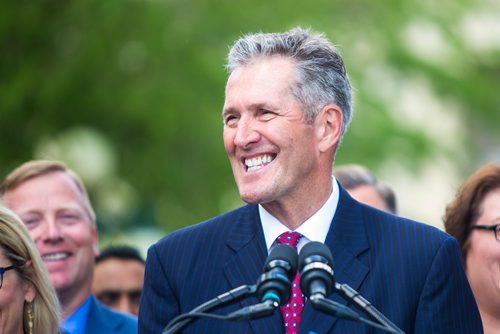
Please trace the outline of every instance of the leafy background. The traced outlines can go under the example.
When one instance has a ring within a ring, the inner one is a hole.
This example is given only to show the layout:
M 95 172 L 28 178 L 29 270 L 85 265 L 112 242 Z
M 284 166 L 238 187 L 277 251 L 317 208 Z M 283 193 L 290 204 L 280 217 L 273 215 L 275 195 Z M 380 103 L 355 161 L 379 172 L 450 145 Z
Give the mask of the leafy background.
M 110 0 L 40 1 L 8 0 L 0 3 L 0 134 L 0 172 L 2 176 L 24 161 L 35 158 L 63 159 L 84 177 L 97 210 L 102 244 L 123 241 L 136 244 L 143 249 L 169 231 L 201 221 L 241 204 L 223 148 L 221 113 L 226 76 L 223 65 L 230 44 L 242 34 L 260 31 L 283 31 L 298 25 L 324 32 L 342 51 L 355 91 L 355 117 L 334 164 L 359 163 L 366 165 L 396 190 L 400 214 L 441 227 L 441 217 L 456 188 L 468 174 L 485 162 L 500 161 L 499 137 L 500 121 L 500 3 L 492 0 L 347 1 L 339 0 L 296 1 Z

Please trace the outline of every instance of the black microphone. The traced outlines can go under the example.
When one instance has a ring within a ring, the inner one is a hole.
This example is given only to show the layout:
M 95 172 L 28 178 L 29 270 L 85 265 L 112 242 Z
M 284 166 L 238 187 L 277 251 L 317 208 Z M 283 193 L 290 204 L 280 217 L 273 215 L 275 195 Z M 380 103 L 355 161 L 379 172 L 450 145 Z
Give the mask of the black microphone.
M 333 292 L 334 286 L 333 257 L 328 247 L 322 243 L 313 241 L 306 244 L 302 249 L 299 256 L 300 280 L 300 287 L 305 296 L 309 298 L 317 296 L 327 297 Z
M 210 317 L 222 320 L 234 320 L 239 321 L 252 319 L 273 314 L 275 309 L 280 305 L 286 304 L 290 298 L 292 281 L 296 273 L 297 268 L 298 256 L 297 251 L 288 245 L 278 244 L 273 249 L 266 260 L 264 267 L 264 272 L 259 278 L 256 285 L 252 286 L 245 285 L 224 293 L 209 301 L 208 301 L 189 312 L 178 316 L 170 321 L 163 331 L 164 334 L 176 333 L 196 319 L 200 317 Z M 205 312 L 227 303 L 232 302 L 251 294 L 256 294 L 261 303 L 245 307 L 226 316 L 219 316 L 210 314 Z
M 340 317 L 352 320 L 363 322 L 371 326 L 393 333 L 403 333 L 400 329 L 389 320 L 357 292 L 345 284 L 336 283 L 334 278 L 333 263 L 333 257 L 329 248 L 321 242 L 310 242 L 302 248 L 299 257 L 299 263 L 301 282 L 301 291 L 308 297 L 315 308 L 321 311 Z M 370 321 L 362 317 L 357 313 L 345 306 L 327 298 L 334 290 L 338 291 L 346 300 L 355 304 L 372 317 L 378 324 Z
M 322 243 L 313 241 L 308 243 L 302 248 L 299 256 L 300 282 L 301 289 L 305 296 L 309 298 L 314 308 L 327 313 L 343 318 L 354 320 L 359 320 L 360 316 L 349 308 L 336 302 L 325 298 L 333 292 L 335 285 L 333 268 L 333 257 L 328 247 Z
M 277 301 L 279 305 L 285 305 L 290 298 L 292 282 L 295 276 L 297 269 L 298 255 L 296 249 L 288 245 L 278 244 L 273 248 L 264 265 L 264 272 L 259 278 L 257 282 L 257 295 L 260 301 L 271 300 Z
M 273 248 L 264 265 L 264 272 L 259 278 L 257 282 L 257 296 L 261 303 L 243 308 L 228 315 L 230 320 L 248 320 L 264 316 L 272 315 L 275 309 L 280 305 L 285 305 L 290 299 L 292 283 L 296 273 L 298 255 L 296 249 L 288 245 L 279 244 Z

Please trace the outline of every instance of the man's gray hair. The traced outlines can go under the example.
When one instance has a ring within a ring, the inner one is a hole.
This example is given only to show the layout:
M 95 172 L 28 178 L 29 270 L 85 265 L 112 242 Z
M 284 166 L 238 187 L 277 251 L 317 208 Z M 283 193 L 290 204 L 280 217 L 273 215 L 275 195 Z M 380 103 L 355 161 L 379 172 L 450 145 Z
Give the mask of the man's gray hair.
M 307 122 L 311 123 L 325 105 L 333 103 L 339 106 L 343 115 L 342 135 L 344 134 L 352 118 L 352 91 L 342 58 L 336 47 L 322 34 L 298 27 L 283 33 L 261 33 L 245 35 L 236 41 L 229 51 L 226 68 L 230 74 L 239 67 L 247 65 L 258 58 L 263 57 L 282 56 L 290 58 L 296 65 L 297 71 L 296 81 L 291 88 L 291 92 L 301 104 L 305 113 L 305 118 Z

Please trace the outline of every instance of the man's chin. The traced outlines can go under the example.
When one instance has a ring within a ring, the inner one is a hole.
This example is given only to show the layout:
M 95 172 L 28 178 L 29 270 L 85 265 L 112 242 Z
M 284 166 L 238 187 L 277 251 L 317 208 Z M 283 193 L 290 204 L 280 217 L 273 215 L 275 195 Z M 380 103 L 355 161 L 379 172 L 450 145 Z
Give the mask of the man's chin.
M 50 280 L 54 288 L 58 293 L 64 291 L 68 289 L 72 286 L 67 277 L 63 277 L 60 275 L 50 275 Z
M 264 193 L 260 192 L 243 192 L 245 193 L 240 192 L 240 196 L 243 201 L 248 204 L 261 204 L 266 203 L 270 201 L 265 195 Z

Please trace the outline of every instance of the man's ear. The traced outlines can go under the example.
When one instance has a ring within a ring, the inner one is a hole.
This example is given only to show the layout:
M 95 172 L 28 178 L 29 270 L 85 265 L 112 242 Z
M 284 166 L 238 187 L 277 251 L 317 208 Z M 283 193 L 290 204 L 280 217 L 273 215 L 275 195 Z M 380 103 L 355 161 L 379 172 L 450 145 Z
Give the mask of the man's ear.
M 320 152 L 325 152 L 329 150 L 333 147 L 336 147 L 339 141 L 342 129 L 343 121 L 342 112 L 339 106 L 335 104 L 328 104 L 322 109 L 316 118 L 315 122 L 317 122 L 317 132 L 319 147 Z

